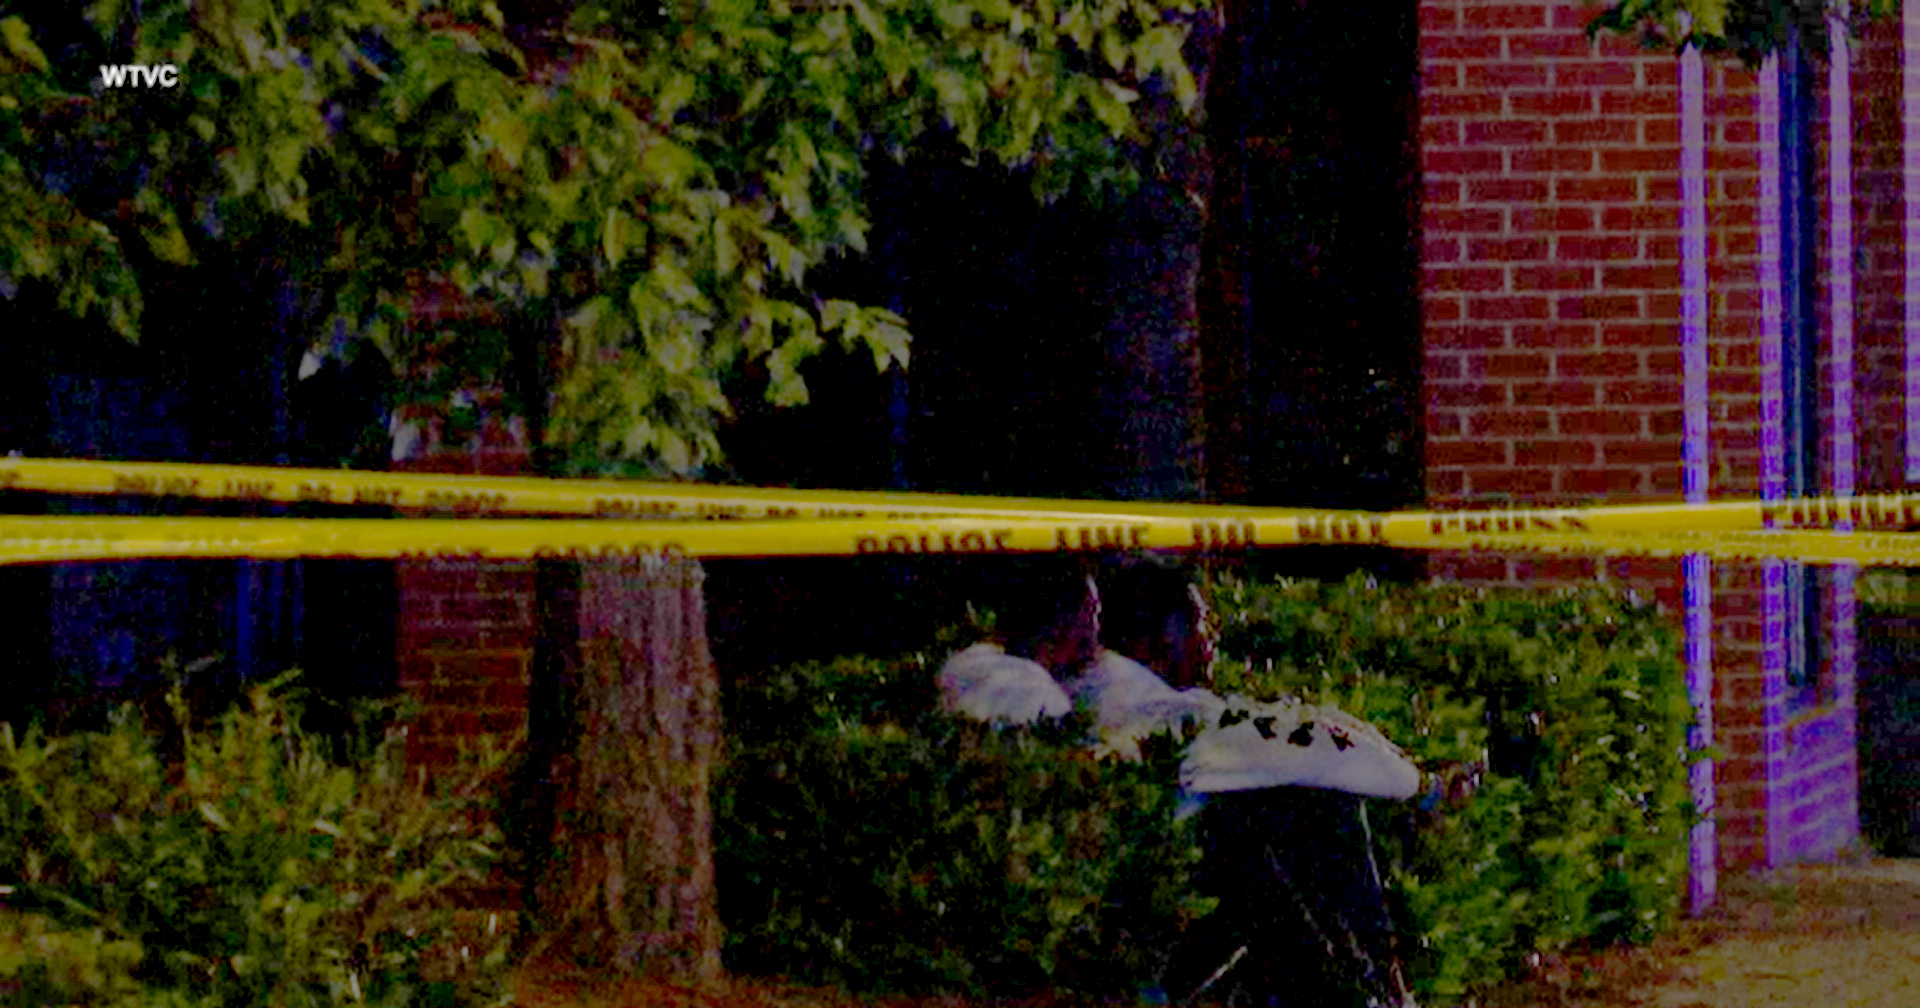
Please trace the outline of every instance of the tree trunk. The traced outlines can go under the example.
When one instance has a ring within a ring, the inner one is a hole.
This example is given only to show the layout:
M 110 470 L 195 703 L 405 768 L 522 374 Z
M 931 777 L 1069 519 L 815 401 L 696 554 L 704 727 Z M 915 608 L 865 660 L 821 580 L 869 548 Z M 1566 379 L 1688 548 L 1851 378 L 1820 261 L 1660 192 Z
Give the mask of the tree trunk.
M 558 813 L 547 870 L 537 893 L 546 920 L 577 960 L 625 972 L 693 982 L 714 979 L 720 971 L 720 932 L 715 887 L 709 781 L 719 744 L 718 680 L 706 639 L 702 568 L 688 560 L 640 559 L 583 563 L 578 610 L 580 641 L 575 746 L 558 760 L 553 775 Z
M 1143 187 L 1124 205 L 1101 257 L 1110 312 L 1103 333 L 1096 443 L 1111 446 L 1112 452 L 1094 456 L 1095 481 L 1104 495 L 1122 498 L 1193 498 L 1202 495 L 1200 331 L 1200 276 L 1212 176 L 1199 108 L 1190 119 L 1161 80 L 1155 80 L 1135 109 L 1143 127 L 1154 139 Z M 1192 26 L 1183 53 L 1203 99 L 1223 27 L 1218 10 L 1204 10 L 1185 19 Z

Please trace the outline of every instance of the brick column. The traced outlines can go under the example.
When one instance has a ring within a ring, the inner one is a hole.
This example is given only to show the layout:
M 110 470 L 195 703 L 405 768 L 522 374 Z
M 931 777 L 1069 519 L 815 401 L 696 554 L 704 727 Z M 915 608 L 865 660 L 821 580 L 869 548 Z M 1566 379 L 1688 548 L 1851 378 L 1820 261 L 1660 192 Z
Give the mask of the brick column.
M 499 739 L 526 728 L 536 613 L 534 565 L 531 561 L 426 560 L 397 562 L 399 683 L 402 691 L 426 708 L 407 738 L 409 762 L 429 768 L 446 765 L 456 758 L 461 741 L 477 743 L 484 735 Z M 394 467 L 413 471 L 472 472 L 503 476 L 524 470 L 497 454 L 455 451 L 435 447 L 414 462 Z M 521 881 L 498 876 L 486 885 L 460 895 L 463 904 L 501 913 L 519 908 Z
M 533 562 L 529 561 L 426 560 L 396 562 L 398 620 L 396 653 L 401 690 L 426 708 L 409 733 L 409 760 L 424 767 L 444 766 L 456 757 L 461 740 L 476 742 L 484 735 L 502 736 L 526 729 L 537 612 Z M 479 430 L 464 442 L 452 442 L 439 422 L 418 414 L 395 418 L 393 469 L 402 471 L 478 475 L 524 475 L 530 471 L 530 454 L 523 425 L 505 416 L 498 395 L 481 389 L 471 397 L 484 418 Z M 414 322 L 423 325 L 481 317 L 485 311 L 444 284 L 417 282 L 414 294 Z M 463 902 L 491 911 L 517 908 L 521 889 L 516 880 L 502 878 L 464 895 Z

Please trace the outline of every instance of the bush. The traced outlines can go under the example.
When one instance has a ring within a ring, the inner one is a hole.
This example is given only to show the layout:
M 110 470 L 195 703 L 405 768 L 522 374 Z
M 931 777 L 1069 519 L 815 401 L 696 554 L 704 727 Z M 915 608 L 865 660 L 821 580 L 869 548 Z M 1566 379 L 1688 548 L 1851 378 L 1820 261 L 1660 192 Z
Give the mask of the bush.
M 506 939 L 436 971 L 429 959 L 458 943 L 444 897 L 450 888 L 485 876 L 498 837 L 484 808 L 507 758 L 500 749 L 434 777 L 406 773 L 403 727 L 381 722 L 382 706 L 363 705 L 357 723 L 363 731 L 338 763 L 333 742 L 298 728 L 299 697 L 282 678 L 248 691 L 248 704 L 199 725 L 177 687 L 166 696 L 167 718 L 148 726 L 131 705 L 118 708 L 105 729 L 49 738 L 37 727 L 17 738 L 11 724 L 0 728 L 0 1003 L 158 1006 L 500 1004 Z
M 729 753 L 715 796 L 729 967 L 869 990 L 1022 992 L 1045 986 L 1086 995 L 1128 995 L 1153 982 L 1177 933 L 1209 908 L 1190 896 L 1194 823 L 1173 823 L 1178 744 L 1162 735 L 1146 764 L 1095 763 L 1086 755 L 1084 715 L 1027 730 L 992 731 L 938 714 L 932 659 L 914 654 L 890 660 L 853 658 L 781 669 L 756 684 L 728 684 Z M 1219 690 L 1269 698 L 1288 692 L 1337 705 L 1377 724 L 1423 764 L 1487 760 L 1492 771 L 1464 806 L 1436 815 L 1407 802 L 1371 802 L 1397 911 L 1419 946 L 1407 951 L 1410 978 L 1424 1002 L 1443 1003 L 1514 974 L 1530 952 L 1651 937 L 1678 911 L 1689 825 L 1685 738 L 1690 719 L 1676 632 L 1657 611 L 1604 589 L 1540 592 L 1375 584 L 1359 578 L 1344 582 L 1219 583 L 1211 592 L 1224 624 Z
M 853 658 L 781 669 L 757 684 L 731 684 L 726 710 L 730 748 L 714 794 L 721 896 L 729 969 L 868 990 L 1002 994 L 1052 987 L 1098 995 L 1131 995 L 1157 974 L 1171 937 L 1210 906 L 1194 896 L 1187 881 L 1199 855 L 1192 820 L 1175 824 L 1177 748 L 1165 734 L 1144 764 L 1095 763 L 1085 749 L 1090 725 L 1084 718 L 998 732 L 939 713 L 932 669 L 923 655 L 890 660 Z
M 1406 803 L 1372 803 L 1387 845 L 1401 910 L 1421 944 L 1408 963 L 1417 991 L 1429 999 L 1445 999 L 1513 974 L 1528 953 L 1623 940 L 1644 941 L 1663 928 L 1679 907 L 1691 823 L 1686 740 L 1693 713 L 1686 697 L 1679 636 L 1667 618 L 1620 593 L 1594 588 L 1547 592 L 1434 585 L 1379 585 L 1355 577 L 1345 582 L 1221 583 L 1212 596 L 1223 623 L 1221 689 L 1269 697 L 1286 691 L 1334 703 L 1376 724 L 1420 762 L 1489 759 L 1492 771 L 1469 805 L 1443 817 L 1424 816 Z

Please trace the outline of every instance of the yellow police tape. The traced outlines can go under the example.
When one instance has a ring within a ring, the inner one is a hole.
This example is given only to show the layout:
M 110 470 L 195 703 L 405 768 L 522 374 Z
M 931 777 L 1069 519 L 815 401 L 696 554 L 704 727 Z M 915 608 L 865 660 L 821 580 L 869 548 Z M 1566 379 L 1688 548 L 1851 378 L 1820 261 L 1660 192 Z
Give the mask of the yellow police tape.
M 1199 513 L 1230 513 L 1233 509 L 1204 506 L 976 496 L 953 494 L 772 489 L 648 481 L 449 475 L 195 464 L 0 458 L 0 489 L 71 494 L 125 494 L 199 499 L 388 506 L 458 516 L 571 515 L 632 519 L 937 519 L 967 517 L 1000 517 L 1033 520 L 1098 518 L 1145 514 L 1176 517 Z M 1260 509 L 1275 514 L 1304 514 L 1305 509 Z
M 1920 537 L 1888 532 L 1920 527 L 1920 493 L 1794 500 L 1395 513 L 1338 512 L 1214 505 L 986 497 L 940 494 L 769 489 L 631 481 L 433 475 L 166 463 L 134 463 L 0 458 L 0 489 L 79 494 L 131 494 L 208 499 L 386 505 L 431 515 L 466 516 L 513 514 L 597 515 L 593 521 L 380 519 L 66 518 L 0 517 L 0 563 L 147 557 L 377 557 L 454 556 L 510 558 L 663 554 L 702 557 L 1017 552 L 1134 549 L 1229 549 L 1309 543 L 1377 545 L 1404 548 L 1659 556 L 1696 552 L 1730 560 L 1776 557 L 1821 562 L 1906 565 L 1920 563 Z M 800 522 L 670 520 L 806 518 Z
M 1920 565 L 1920 535 L 1820 531 L 1491 532 L 1417 526 L 1383 534 L 1377 539 L 1328 538 L 1325 516 L 1242 517 L 1224 521 L 1138 516 L 1119 520 L 1069 521 L 951 519 L 935 521 L 829 520 L 798 522 L 718 522 L 490 519 L 461 520 L 405 519 L 26 517 L 0 517 L 0 564 L 159 557 L 206 558 L 610 558 L 634 556 L 744 557 L 1098 552 L 1129 549 L 1222 550 L 1342 541 L 1428 549 L 1665 557 L 1697 552 L 1725 560 L 1783 559 L 1868 565 Z
M 1435 535 L 1482 534 L 1697 532 L 1834 529 L 1844 526 L 1861 531 L 1920 530 L 1920 494 L 1875 494 L 1765 502 L 1750 500 L 1699 504 L 1645 504 L 1567 508 L 1518 508 L 1386 513 L 1132 501 L 1073 500 L 873 491 L 797 490 L 646 481 L 445 475 L 195 464 L 0 458 L 0 489 L 77 494 L 126 494 L 197 499 L 383 505 L 440 516 L 579 515 L 628 519 L 756 519 L 769 518 L 923 520 L 959 518 L 1036 521 L 1073 521 L 1151 517 L 1217 521 L 1293 517 L 1308 523 L 1301 541 L 1396 544 L 1426 527 Z

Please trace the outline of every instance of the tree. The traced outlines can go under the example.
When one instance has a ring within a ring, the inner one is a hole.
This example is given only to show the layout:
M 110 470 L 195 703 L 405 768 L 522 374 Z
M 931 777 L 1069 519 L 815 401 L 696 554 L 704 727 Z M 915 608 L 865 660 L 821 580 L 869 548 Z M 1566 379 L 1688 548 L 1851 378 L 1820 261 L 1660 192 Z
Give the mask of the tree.
M 1892 15 L 1899 9 L 1896 0 L 1863 0 L 1857 4 L 1844 0 L 1620 0 L 1609 5 L 1590 25 L 1590 29 L 1635 37 L 1650 47 L 1677 49 L 1692 43 L 1707 52 L 1728 52 L 1753 65 L 1768 53 L 1787 45 L 1790 33 L 1796 32 L 1806 44 L 1824 50 L 1830 28 L 1835 21 L 1845 25 L 1860 19 L 1877 19 Z
M 545 10 L 513 24 L 492 0 L 392 4 L 381 0 L 239 0 L 131 5 L 105 0 L 90 8 L 94 26 L 135 63 L 179 65 L 183 83 L 170 91 L 117 88 L 86 96 L 94 65 L 51 65 L 17 15 L 0 32 L 10 66 L 0 113 L 0 183 L 9 198 L 0 225 L 0 270 L 15 281 L 49 282 L 75 315 L 100 315 L 129 338 L 137 334 L 143 295 L 134 241 L 165 263 L 194 263 L 246 242 L 302 245 L 289 259 L 306 296 L 292 335 L 344 356 L 363 343 L 379 348 L 418 390 L 446 391 L 449 371 L 489 378 L 512 351 L 502 330 L 561 318 L 560 330 L 521 349 L 521 364 L 544 373 L 552 411 L 538 435 L 579 471 L 623 460 L 664 472 L 693 472 L 720 454 L 714 422 L 730 409 L 720 382 L 748 362 L 765 366 L 764 396 L 780 404 L 807 400 L 796 366 L 832 338 L 870 350 L 880 366 L 908 359 L 906 321 L 880 308 L 811 298 L 806 272 L 829 257 L 864 249 L 861 154 L 877 148 L 900 156 L 932 131 L 952 136 L 973 158 L 1031 169 L 1035 193 L 1049 199 L 1076 188 L 1123 193 L 1139 181 L 1125 142 L 1143 138 L 1130 110 L 1139 82 L 1160 73 L 1187 110 L 1199 92 L 1180 55 L 1184 26 L 1133 0 L 854 1 L 806 10 L 753 0 L 580 3 L 564 28 Z M 462 333 L 415 331 L 406 324 L 408 280 L 441 275 L 499 310 L 507 325 Z M 118 181 L 90 203 L 66 193 L 42 155 L 86 139 Z
M 696 473 L 722 454 L 716 422 L 734 408 L 722 388 L 742 375 L 773 404 L 807 401 L 798 365 L 834 338 L 885 368 L 908 363 L 907 320 L 882 308 L 814 297 L 807 272 L 832 257 L 865 251 L 862 156 L 878 150 L 899 158 L 929 139 L 958 146 L 969 160 L 1028 170 L 1036 197 L 1124 195 L 1138 186 L 1147 134 L 1130 111 L 1142 84 L 1158 76 L 1169 109 L 1192 113 L 1200 90 L 1181 53 L 1186 24 L 1140 0 L 853 0 L 797 8 L 785 0 L 527 2 L 383 0 L 97 0 L 77 41 L 48 58 L 23 17 L 0 16 L 0 292 L 41 284 L 67 312 L 136 339 L 146 302 L 178 272 L 236 259 L 269 263 L 279 279 L 282 378 L 303 349 L 345 358 L 375 347 L 412 397 L 446 413 L 473 386 L 507 386 L 555 472 Z M 615 736 L 709 717 L 714 669 L 702 656 L 655 659 L 662 644 L 686 633 L 698 572 L 678 569 L 628 577 L 609 570 L 547 582 L 580 588 L 560 634 L 589 638 L 560 666 L 583 692 L 573 785 L 624 787 L 636 821 L 569 828 L 593 843 L 630 831 L 677 840 L 609 847 L 597 877 L 558 883 L 567 914 L 598 893 L 617 938 L 680 927 L 665 965 L 698 975 L 713 968 L 710 861 L 703 868 L 704 782 L 671 773 L 676 756 L 657 746 L 606 746 Z M 415 288 L 441 278 L 486 309 L 479 321 L 435 328 L 408 316 Z M 181 85 L 161 91 L 97 87 L 96 67 L 120 60 L 179 67 Z M 626 624 L 605 618 L 609 593 L 656 608 Z M 637 952 L 621 965 L 647 967 L 647 944 L 613 941 Z

